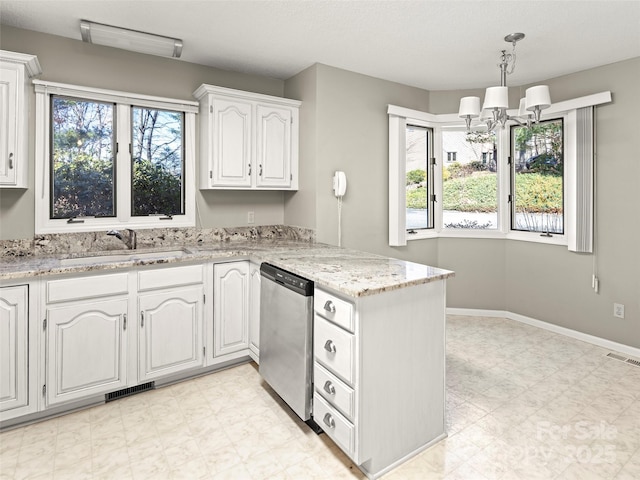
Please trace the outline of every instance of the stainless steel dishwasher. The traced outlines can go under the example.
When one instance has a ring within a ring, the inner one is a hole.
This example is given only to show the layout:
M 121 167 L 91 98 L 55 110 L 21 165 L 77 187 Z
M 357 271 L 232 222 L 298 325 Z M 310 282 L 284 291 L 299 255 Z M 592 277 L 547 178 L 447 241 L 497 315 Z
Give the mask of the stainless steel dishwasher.
M 262 377 L 302 420 L 306 421 L 310 420 L 312 408 L 312 329 L 313 307 L 313 282 L 263 262 L 261 266 L 260 329 L 260 355 L 259 372 Z

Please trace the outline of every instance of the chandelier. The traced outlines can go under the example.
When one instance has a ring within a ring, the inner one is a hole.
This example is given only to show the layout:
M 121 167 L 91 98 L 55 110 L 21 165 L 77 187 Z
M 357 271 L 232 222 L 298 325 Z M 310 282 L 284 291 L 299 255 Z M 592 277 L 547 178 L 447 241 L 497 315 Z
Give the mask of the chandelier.
M 461 98 L 458 116 L 466 121 L 467 131 L 470 130 L 472 120 L 477 118 L 482 122 L 486 122 L 488 132 L 500 125 L 502 129 L 509 119 L 521 125 L 531 126 L 532 121 L 539 122 L 541 111 L 551 106 L 549 87 L 545 85 L 541 85 L 528 88 L 525 93 L 525 97 L 520 100 L 518 115 L 514 117 L 507 114 L 508 104 L 508 89 L 506 85 L 506 75 L 514 73 L 516 62 L 516 56 L 515 51 L 516 43 L 525 37 L 525 33 L 513 33 L 504 37 L 504 41 L 512 44 L 512 52 L 508 53 L 502 49 L 499 66 L 501 74 L 500 86 L 489 87 L 486 89 L 484 102 L 481 110 L 479 97 L 471 96 Z

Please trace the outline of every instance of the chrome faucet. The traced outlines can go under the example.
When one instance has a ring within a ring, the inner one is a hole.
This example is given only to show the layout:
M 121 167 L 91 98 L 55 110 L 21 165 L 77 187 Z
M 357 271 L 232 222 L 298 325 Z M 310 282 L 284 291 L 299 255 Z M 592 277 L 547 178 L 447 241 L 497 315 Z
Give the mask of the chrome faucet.
M 131 229 L 126 229 L 127 234 L 126 237 L 118 230 L 111 230 L 107 231 L 107 235 L 114 236 L 123 242 L 129 250 L 135 250 L 137 247 L 137 236 L 135 231 Z

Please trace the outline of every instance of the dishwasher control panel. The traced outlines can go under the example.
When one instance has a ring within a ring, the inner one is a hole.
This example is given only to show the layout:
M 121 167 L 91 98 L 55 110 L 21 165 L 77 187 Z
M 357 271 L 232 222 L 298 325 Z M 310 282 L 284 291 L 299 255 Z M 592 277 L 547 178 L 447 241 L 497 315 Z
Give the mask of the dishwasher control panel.
M 305 296 L 313 296 L 313 282 L 309 280 L 279 268 L 267 263 L 261 263 L 261 275 L 272 280 Z

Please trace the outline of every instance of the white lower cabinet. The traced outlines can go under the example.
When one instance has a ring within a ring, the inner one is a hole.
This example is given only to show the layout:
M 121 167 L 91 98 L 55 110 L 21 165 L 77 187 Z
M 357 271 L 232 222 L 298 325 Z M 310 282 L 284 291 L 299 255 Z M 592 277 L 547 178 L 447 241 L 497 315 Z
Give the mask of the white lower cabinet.
M 45 372 L 43 389 L 48 407 L 98 396 L 141 384 L 163 377 L 204 366 L 203 336 L 204 314 L 204 265 L 185 265 L 174 267 L 152 267 L 135 271 L 89 275 L 69 276 L 44 282 L 45 323 L 43 327 L 45 344 L 44 365 Z
M 444 280 L 351 299 L 316 286 L 314 297 L 314 391 L 313 419 L 337 445 L 371 478 L 377 478 L 445 436 L 444 413 L 444 372 L 445 346 Z
M 214 264 L 214 356 L 216 357 L 247 350 L 249 346 L 249 294 L 250 284 L 249 261 L 244 261 Z
M 145 382 L 170 374 L 202 366 L 204 358 L 203 353 L 203 286 L 176 289 L 139 295 L 139 375 L 140 381 Z
M 114 299 L 99 301 L 83 301 L 75 304 L 51 307 L 47 311 L 47 341 L 46 394 L 48 406 L 121 389 L 127 385 L 126 371 L 127 357 L 127 299 Z
M 0 413 L 17 408 L 26 406 L 28 402 L 28 354 L 29 350 L 28 339 L 28 287 L 24 285 L 0 288 Z
M 250 355 L 253 360 L 259 363 L 259 350 L 260 328 L 260 296 L 261 282 L 260 265 L 251 262 L 250 267 L 250 278 L 249 301 L 249 343 Z

